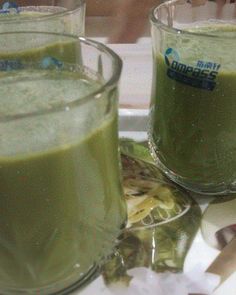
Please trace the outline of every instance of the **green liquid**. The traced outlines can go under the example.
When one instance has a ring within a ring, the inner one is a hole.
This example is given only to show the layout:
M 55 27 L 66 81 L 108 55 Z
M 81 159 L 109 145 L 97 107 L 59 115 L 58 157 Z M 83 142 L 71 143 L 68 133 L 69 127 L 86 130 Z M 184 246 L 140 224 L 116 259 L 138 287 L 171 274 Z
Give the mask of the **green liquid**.
M 168 46 L 175 48 L 178 52 L 180 57 L 180 61 L 188 65 L 193 65 L 198 60 L 211 61 L 220 63 L 221 67 L 217 76 L 215 89 L 211 91 L 193 87 L 171 79 L 167 75 L 167 71 L 168 67 L 162 55 L 157 55 L 154 72 L 154 76 L 152 104 L 151 108 L 152 124 L 151 136 L 152 140 L 155 145 L 156 152 L 161 164 L 178 178 L 182 184 L 200 190 L 208 187 L 215 188 L 219 186 L 221 190 L 226 190 L 236 179 L 236 103 L 235 99 L 236 91 L 236 83 L 235 50 L 230 50 L 230 45 L 234 46 L 229 39 L 225 45 L 222 41 L 222 46 L 218 48 L 220 42 L 211 44 L 211 51 L 209 47 L 209 39 L 197 39 L 193 40 L 189 37 L 181 37 L 179 43 L 173 44 L 169 43 Z M 235 36 L 236 30 L 235 26 L 224 25 L 212 26 L 202 27 L 193 31 L 216 33 L 216 31 L 230 35 Z
M 0 28 L 0 32 L 12 32 L 27 31 L 48 32 L 72 34 L 78 36 L 84 36 L 84 31 L 85 15 L 83 7 L 78 8 L 69 13 L 67 9 L 63 7 L 57 6 L 25 6 L 23 7 L 19 7 L 19 12 L 17 13 L 15 9 L 11 9 L 9 13 L 0 13 L 0 20 L 1 24 Z M 32 2 L 33 5 L 36 2 Z
M 101 99 L 77 108 L 67 108 L 63 111 L 58 113 L 32 117 L 23 120 L 19 119 L 13 122 L 0 123 L 0 225 L 0 292 L 5 293 L 8 287 L 19 289 L 40 288 L 52 286 L 56 283 L 55 290 L 63 288 L 81 278 L 94 263 L 99 263 L 101 258 L 109 254 L 116 238 L 126 218 L 126 210 L 120 183 L 117 129 L 117 116 L 115 111 L 99 120 L 99 113 L 104 111 L 105 100 Z M 63 71 L 23 70 L 2 74 L 0 81 L 0 102 L 2 115 L 11 115 L 19 109 L 24 113 L 32 112 L 36 109 L 43 111 L 59 105 L 71 102 L 98 88 L 99 83 L 79 74 Z

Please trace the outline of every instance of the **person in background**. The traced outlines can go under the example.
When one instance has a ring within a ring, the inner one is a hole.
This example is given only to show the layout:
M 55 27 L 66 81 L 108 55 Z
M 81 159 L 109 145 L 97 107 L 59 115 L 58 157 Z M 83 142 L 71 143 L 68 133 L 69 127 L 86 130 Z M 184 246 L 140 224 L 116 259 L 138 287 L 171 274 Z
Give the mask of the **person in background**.
M 148 18 L 149 12 L 152 7 L 156 6 L 165 0 L 86 0 L 87 6 L 87 12 L 90 16 L 94 15 L 98 16 L 114 16 L 117 20 L 117 25 L 112 28 L 111 31 L 108 42 L 111 43 L 135 43 L 139 37 L 141 37 L 146 28 L 146 26 L 148 23 Z M 224 5 L 228 3 L 236 3 L 234 0 L 215 0 L 217 6 L 216 17 L 221 18 L 223 14 Z M 200 6 L 205 5 L 207 0 L 189 0 L 192 6 Z M 235 15 L 236 13 L 236 4 L 235 5 Z
M 116 20 L 117 25 L 113 27 L 110 34 L 108 42 L 111 43 L 135 43 L 136 41 L 144 32 L 148 23 L 148 18 L 149 12 L 151 8 L 158 5 L 162 0 L 87 0 L 87 14 L 90 16 L 113 16 Z
M 118 0 L 119 4 L 116 8 L 114 12 L 120 23 L 120 24 L 112 33 L 109 39 L 109 43 L 134 43 L 141 36 L 142 36 L 145 30 L 148 23 L 148 19 L 149 13 L 151 8 L 161 3 L 161 0 Z

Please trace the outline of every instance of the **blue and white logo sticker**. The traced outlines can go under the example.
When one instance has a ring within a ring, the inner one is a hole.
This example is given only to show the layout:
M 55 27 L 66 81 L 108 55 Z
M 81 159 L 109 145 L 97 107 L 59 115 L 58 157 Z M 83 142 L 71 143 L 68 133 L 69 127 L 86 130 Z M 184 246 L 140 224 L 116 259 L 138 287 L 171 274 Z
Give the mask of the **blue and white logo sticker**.
M 168 48 L 165 53 L 165 61 L 168 66 L 170 66 L 171 65 L 173 61 L 179 61 L 180 57 L 179 59 L 179 55 L 177 51 L 171 48 Z
M 0 71 L 7 71 L 20 70 L 28 68 L 31 68 L 34 64 L 22 62 L 21 60 L 17 59 L 0 59 Z M 63 62 L 62 62 L 54 57 L 48 56 L 47 56 L 42 59 L 42 60 L 35 64 L 36 65 L 42 69 L 55 69 L 59 70 L 63 69 L 64 65 Z
M 217 63 L 202 60 L 198 60 L 195 66 L 191 66 L 181 62 L 180 55 L 176 50 L 172 48 L 168 48 L 165 52 L 164 56 L 167 67 L 168 67 L 167 72 L 167 76 L 171 79 L 183 84 L 185 84 L 193 87 L 202 89 L 210 91 L 213 91 L 216 85 L 216 79 L 221 65 Z
M 10 71 L 23 69 L 23 65 L 21 61 L 17 59 L 12 59 L 14 60 L 0 60 L 0 71 Z
M 20 10 L 16 2 L 9 1 L 5 1 L 2 5 L 1 9 L 0 10 L 0 14 L 16 14 L 20 13 Z
M 44 69 L 48 69 L 55 68 L 59 69 L 63 68 L 63 62 L 62 62 L 54 57 L 48 56 L 47 56 L 43 58 L 41 62 L 41 67 Z

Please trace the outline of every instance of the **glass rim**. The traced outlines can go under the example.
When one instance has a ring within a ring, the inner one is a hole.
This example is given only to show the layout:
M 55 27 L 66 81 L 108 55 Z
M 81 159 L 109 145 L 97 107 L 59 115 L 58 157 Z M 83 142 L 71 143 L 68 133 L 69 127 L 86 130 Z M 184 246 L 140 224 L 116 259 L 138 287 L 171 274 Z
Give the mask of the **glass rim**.
M 179 2 L 181 0 L 170 0 L 152 8 L 149 15 L 149 19 L 152 25 L 160 28 L 169 33 L 182 35 L 191 37 L 210 38 L 214 38 L 215 40 L 220 39 L 232 39 L 232 37 L 230 36 L 219 36 L 215 34 L 206 33 L 192 32 L 187 31 L 183 29 L 179 29 L 174 27 L 171 27 L 165 24 L 160 20 L 158 19 L 157 15 L 157 11 L 163 7 L 168 7 L 168 5 L 171 6 Z
M 78 6 L 77 4 L 76 7 L 73 8 L 68 10 L 57 12 L 51 14 L 33 17 L 34 18 L 23 18 L 19 19 L 15 18 L 9 19 L 3 19 L 5 18 L 0 19 L 0 26 L 2 22 L 2 24 L 15 23 L 28 23 L 34 21 L 32 22 L 43 21 L 49 19 L 63 16 L 68 15 L 82 8 L 83 7 L 85 7 L 86 1 L 87 0 L 79 0 Z M 61 7 L 53 5 L 55 6 L 50 5 L 52 6 L 47 6 L 50 7 Z M 47 7 L 46 5 L 42 6 L 45 7 Z M 38 7 L 40 7 L 39 5 Z
M 83 37 L 67 34 L 46 32 L 24 31 L 26 32 L 21 31 L 19 32 L 8 32 L 0 33 L 0 37 L 4 35 L 26 34 L 45 35 L 53 36 L 62 37 L 69 40 L 73 40 L 92 47 L 99 51 L 104 53 L 111 58 L 112 62 L 111 63 L 113 69 L 111 74 L 109 78 L 104 81 L 99 88 L 87 94 L 70 102 L 66 102 L 59 106 L 55 106 L 50 109 L 23 113 L 24 114 L 17 114 L 4 116 L 0 117 L 0 122 L 5 122 L 32 117 L 49 114 L 61 112 L 68 108 L 71 110 L 75 108 L 90 102 L 91 101 L 99 99 L 105 91 L 113 90 L 117 85 L 119 81 L 121 74 L 123 64 L 121 59 L 115 52 L 105 45 L 99 42 Z

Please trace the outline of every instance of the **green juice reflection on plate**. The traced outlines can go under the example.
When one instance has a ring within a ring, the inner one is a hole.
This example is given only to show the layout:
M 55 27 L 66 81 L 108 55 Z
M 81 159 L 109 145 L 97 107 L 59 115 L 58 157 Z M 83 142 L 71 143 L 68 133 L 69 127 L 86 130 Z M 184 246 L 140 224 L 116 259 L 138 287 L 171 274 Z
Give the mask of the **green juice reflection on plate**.
M 174 180 L 190 189 L 202 192 L 220 193 L 235 189 L 236 173 L 236 105 L 235 101 L 236 95 L 236 57 L 234 47 L 230 46 L 236 35 L 236 29 L 235 25 L 220 23 L 213 24 L 205 23 L 198 27 L 187 30 L 196 33 L 206 33 L 217 36 L 216 40 L 207 38 L 184 36 L 176 36 L 175 40 L 166 33 L 166 47 L 163 55 L 158 53 L 155 59 L 154 76 L 151 109 L 151 145 L 161 167 Z M 229 38 L 220 42 L 220 36 Z
M 38 59 L 44 56 L 54 56 L 60 60 L 60 52 L 63 53 L 63 60 L 72 64 L 76 57 L 72 55 L 75 44 L 55 44 L 47 48 L 9 55 L 0 55 L 1 60 L 22 61 L 22 69 L 0 72 L 0 115 L 7 118 L 0 122 L 0 238 L 0 293 L 11 288 L 26 290 L 30 289 L 39 290 L 55 285 L 59 282 L 63 288 L 82 278 L 94 264 L 99 264 L 110 252 L 126 218 L 126 209 L 120 183 L 117 129 L 117 115 L 114 105 L 116 93 L 104 93 L 104 97 L 78 106 L 69 107 L 71 103 L 99 89 L 102 82 L 86 69 L 86 74 L 70 67 L 66 69 L 66 62 L 63 69 L 49 64 L 48 69 L 38 68 Z M 41 111 L 43 114 L 12 120 L 7 120 L 15 114 L 20 115 Z M 53 108 L 60 108 L 68 104 L 62 111 L 50 113 Z M 112 106 L 108 106 L 109 99 Z

